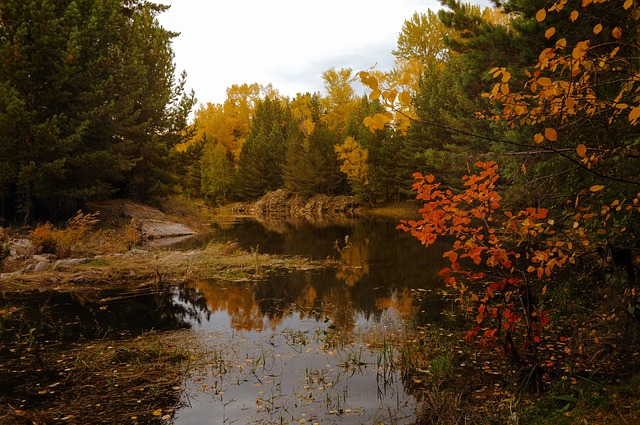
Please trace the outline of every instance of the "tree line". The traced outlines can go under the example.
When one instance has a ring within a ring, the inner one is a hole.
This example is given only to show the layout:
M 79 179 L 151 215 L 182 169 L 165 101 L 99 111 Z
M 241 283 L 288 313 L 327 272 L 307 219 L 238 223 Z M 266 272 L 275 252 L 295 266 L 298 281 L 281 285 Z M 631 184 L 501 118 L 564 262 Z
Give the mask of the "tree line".
M 175 159 L 174 146 L 184 139 L 190 113 L 195 101 L 193 93 L 185 93 L 185 76 L 175 79 L 171 39 L 177 35 L 163 28 L 156 18 L 167 7 L 142 0 L 4 0 L 0 6 L 0 212 L 4 219 L 28 222 L 35 219 L 68 217 L 87 201 L 128 196 L 143 200 L 167 193 L 176 181 L 170 170 Z
M 510 204 L 566 208 L 567 202 L 637 192 L 638 133 L 627 117 L 638 116 L 634 94 L 636 67 L 635 2 L 589 2 L 587 11 L 579 1 L 494 1 L 494 8 L 482 8 L 453 0 L 442 0 L 444 10 L 416 13 L 407 19 L 399 33 L 393 70 L 329 69 L 323 73 L 324 93 L 307 93 L 285 98 L 271 85 L 241 84 L 230 86 L 223 104 L 202 103 L 189 122 L 195 95 L 184 91 L 186 75 L 176 79 L 170 40 L 177 35 L 159 25 L 157 18 L 167 7 L 142 0 L 6 0 L 0 8 L 0 207 L 3 218 L 25 220 L 67 216 L 88 201 L 123 196 L 146 201 L 177 190 L 216 203 L 254 199 L 279 187 L 302 193 L 354 194 L 369 202 L 410 198 L 414 172 L 437 175 L 448 189 L 462 191 L 461 178 L 472 171 L 474 162 L 493 160 L 501 164 L 501 185 Z M 363 95 L 356 94 L 357 79 L 369 89 Z M 582 45 L 563 56 L 562 47 Z M 575 61 L 570 71 L 561 57 Z M 589 192 L 597 184 L 607 190 Z M 562 78 L 549 78 L 553 71 Z

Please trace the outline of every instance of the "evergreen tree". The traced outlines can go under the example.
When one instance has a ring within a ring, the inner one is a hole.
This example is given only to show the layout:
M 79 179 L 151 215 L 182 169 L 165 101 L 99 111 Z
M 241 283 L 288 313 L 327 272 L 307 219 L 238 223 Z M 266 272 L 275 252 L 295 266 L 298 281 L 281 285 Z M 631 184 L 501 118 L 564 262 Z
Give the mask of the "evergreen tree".
M 136 0 L 124 2 L 117 0 L 6 0 L 0 7 L 0 145 L 2 216 L 11 218 L 21 213 L 25 220 L 38 216 L 68 215 L 87 200 L 131 194 L 143 197 L 153 193 L 153 184 L 161 177 L 168 177 L 168 168 L 162 171 L 158 168 L 166 165 L 169 149 L 182 139 L 187 117 L 193 103 L 193 95 L 185 94 L 183 82 L 175 83 L 170 42 L 174 34 L 160 27 L 155 17 L 167 7 Z
M 255 199 L 269 191 L 281 188 L 284 184 L 284 172 L 286 145 L 290 134 L 294 134 L 297 130 L 293 120 L 290 107 L 278 99 L 265 98 L 259 101 L 257 105 L 249 136 L 242 148 L 238 162 L 238 171 L 233 185 L 235 194 L 241 199 Z

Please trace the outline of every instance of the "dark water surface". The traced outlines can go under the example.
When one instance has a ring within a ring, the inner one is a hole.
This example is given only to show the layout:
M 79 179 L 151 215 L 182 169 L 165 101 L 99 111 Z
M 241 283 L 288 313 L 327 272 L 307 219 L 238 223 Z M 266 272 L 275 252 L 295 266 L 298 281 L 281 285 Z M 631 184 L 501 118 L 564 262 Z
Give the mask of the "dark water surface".
M 436 299 L 417 305 L 412 289 L 435 289 L 437 272 L 443 265 L 438 249 L 427 252 L 413 237 L 396 230 L 396 222 L 377 220 L 355 220 L 329 224 L 260 223 L 250 219 L 215 227 L 213 239 L 237 242 L 241 248 L 272 254 L 300 255 L 316 259 L 339 259 L 338 267 L 319 271 L 280 273 L 261 281 L 248 283 L 198 282 L 197 291 L 207 299 L 208 317 L 192 325 L 206 345 L 209 357 L 207 367 L 197 372 L 186 382 L 183 400 L 187 406 L 176 413 L 175 424 L 228 423 L 285 424 L 296 423 L 340 424 L 409 424 L 415 421 L 416 397 L 406 389 L 400 373 L 393 365 L 401 353 L 389 342 L 408 333 L 416 322 L 438 322 L 444 303 Z
M 197 363 L 207 365 L 198 368 L 184 381 L 183 406 L 173 417 L 174 424 L 288 424 L 292 423 L 345 424 L 408 424 L 415 421 L 416 395 L 405 389 L 408 384 L 393 365 L 399 357 L 399 349 L 391 343 L 410 331 L 416 323 L 437 323 L 445 304 L 435 296 L 419 303 L 415 299 L 413 289 L 432 290 L 438 285 L 437 272 L 444 264 L 437 246 L 427 251 L 411 236 L 395 229 L 396 222 L 380 220 L 345 220 L 340 223 L 265 223 L 244 219 L 215 226 L 208 238 L 217 241 L 232 241 L 244 249 L 273 254 L 298 255 L 316 259 L 334 258 L 338 265 L 324 270 L 279 272 L 253 282 L 207 281 L 195 282 L 188 287 L 153 285 L 132 292 L 40 293 L 21 295 L 2 294 L 3 305 L 24 305 L 20 320 L 0 322 L 0 337 L 4 340 L 37 328 L 39 338 L 68 341 L 87 340 L 106 337 L 130 337 L 153 329 L 162 330 L 192 328 L 197 339 L 206 349 Z

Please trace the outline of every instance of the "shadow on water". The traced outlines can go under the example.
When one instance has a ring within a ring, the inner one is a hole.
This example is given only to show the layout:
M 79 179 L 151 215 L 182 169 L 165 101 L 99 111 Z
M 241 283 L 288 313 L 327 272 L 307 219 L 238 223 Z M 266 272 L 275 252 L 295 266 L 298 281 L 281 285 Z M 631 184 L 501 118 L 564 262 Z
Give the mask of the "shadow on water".
M 0 296 L 0 304 L 13 313 L 0 316 L 0 333 L 3 341 L 30 333 L 44 340 L 65 341 L 71 342 L 105 338 L 120 338 L 140 335 L 151 330 L 174 330 L 191 327 L 193 323 L 201 320 L 206 311 L 206 300 L 193 288 L 168 285 L 149 285 L 126 291 L 119 290 L 101 291 L 94 290 L 69 292 L 51 291 L 37 292 L 5 293 Z
M 46 292 L 3 294 L 0 299 L 5 312 L 0 318 L 0 336 L 4 342 L 17 337 L 70 342 L 103 338 L 128 338 L 152 330 L 194 329 L 206 348 L 201 368 L 185 381 L 184 407 L 173 418 L 176 424 L 237 422 L 242 423 L 413 423 L 416 400 L 404 387 L 399 372 L 392 367 L 399 352 L 386 341 L 400 340 L 416 321 L 437 323 L 446 304 L 439 297 L 428 297 L 417 303 L 414 290 L 431 291 L 437 286 L 436 272 L 443 266 L 442 253 L 433 248 L 429 254 L 414 238 L 397 230 L 392 222 L 369 220 L 351 220 L 336 224 L 322 223 L 308 224 L 241 220 L 224 226 L 216 226 L 206 240 L 233 241 L 246 250 L 257 249 L 262 253 L 306 256 L 315 259 L 335 258 L 337 267 L 310 271 L 280 271 L 253 282 L 199 281 L 183 286 L 151 285 L 130 291 Z M 6 350 L 0 350 L 0 361 L 12 354 Z

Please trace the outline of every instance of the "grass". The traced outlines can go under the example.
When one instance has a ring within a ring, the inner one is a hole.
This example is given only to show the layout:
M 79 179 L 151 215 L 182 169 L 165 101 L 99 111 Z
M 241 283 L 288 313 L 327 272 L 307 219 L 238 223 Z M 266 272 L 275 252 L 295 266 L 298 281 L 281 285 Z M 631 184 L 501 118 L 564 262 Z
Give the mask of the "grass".
M 4 363 L 1 373 L 3 385 L 0 395 L 0 424 L 63 423 L 160 423 L 163 417 L 167 417 L 178 403 L 183 372 L 189 367 L 190 353 L 183 348 L 190 337 L 185 331 L 171 334 L 151 333 L 129 340 L 106 340 L 70 344 L 52 343 L 42 344 L 41 351 L 42 362 L 40 366 L 33 362 L 33 351 L 19 340 L 10 348 L 16 354 Z

